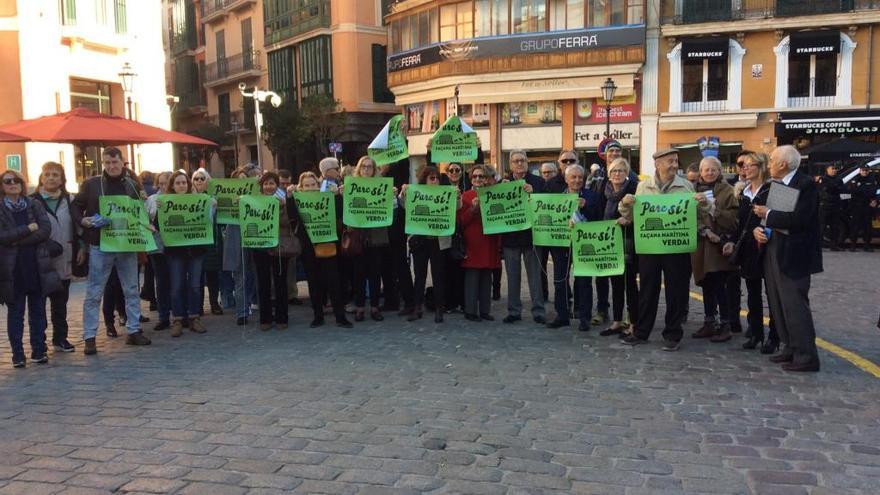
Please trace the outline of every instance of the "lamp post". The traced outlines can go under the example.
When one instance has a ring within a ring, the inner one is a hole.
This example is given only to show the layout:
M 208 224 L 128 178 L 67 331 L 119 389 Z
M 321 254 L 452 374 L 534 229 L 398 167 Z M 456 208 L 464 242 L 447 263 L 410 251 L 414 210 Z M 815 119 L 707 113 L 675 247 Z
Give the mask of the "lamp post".
M 611 120 L 610 109 L 617 87 L 612 78 L 608 77 L 601 88 L 606 107 L 606 135 L 605 137 L 610 139 L 610 124 Z
M 278 108 L 282 102 L 282 98 L 276 93 L 272 91 L 268 91 L 260 90 L 255 86 L 251 92 L 247 92 L 245 83 L 240 83 L 239 88 L 241 95 L 246 98 L 252 98 L 254 101 L 255 114 L 254 112 L 254 121 L 256 134 L 257 148 L 257 165 L 262 171 L 261 154 L 261 138 L 262 116 L 260 109 L 260 103 L 268 101 L 273 107 Z
M 128 61 L 125 63 L 119 75 L 123 89 L 126 96 L 126 100 L 128 119 L 130 120 L 134 120 L 132 109 L 132 100 L 131 95 L 134 89 L 134 81 L 137 75 Z M 129 143 L 129 152 L 132 172 L 136 172 L 135 165 L 135 160 L 134 145 Z
M 234 158 L 233 169 L 237 167 L 239 162 L 238 138 L 240 129 L 240 124 L 234 116 L 231 121 L 231 130 L 234 136 Z

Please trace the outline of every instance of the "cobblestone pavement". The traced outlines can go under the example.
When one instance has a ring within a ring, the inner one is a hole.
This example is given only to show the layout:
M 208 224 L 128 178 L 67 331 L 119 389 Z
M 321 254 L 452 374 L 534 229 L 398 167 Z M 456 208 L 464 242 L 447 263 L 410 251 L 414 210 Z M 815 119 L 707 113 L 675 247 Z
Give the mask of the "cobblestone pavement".
M 823 370 L 820 374 L 785 374 L 757 353 L 744 352 L 737 341 L 718 345 L 687 339 L 679 353 L 663 353 L 656 342 L 631 350 L 610 339 L 568 330 L 549 330 L 527 321 L 503 326 L 503 301 L 494 306 L 495 323 L 470 324 L 453 314 L 439 327 L 429 318 L 410 324 L 392 315 L 383 323 L 359 324 L 352 330 L 305 328 L 307 309 L 291 308 L 291 329 L 267 332 L 234 327 L 230 316 L 206 318 L 210 331 L 205 335 L 187 333 L 180 339 L 147 330 L 154 341 L 151 347 L 135 348 L 99 336 L 100 355 L 88 358 L 80 352 L 52 356 L 51 364 L 13 371 L 6 341 L 0 343 L 0 494 L 83 494 L 121 492 L 199 494 L 339 493 L 364 495 L 389 493 L 548 494 L 880 494 L 880 394 L 877 379 L 822 350 Z M 876 327 L 880 256 L 863 253 L 828 253 L 828 273 L 814 279 L 813 301 L 821 337 L 879 361 Z M 73 336 L 81 335 L 80 287 L 72 305 Z M 697 326 L 699 303 L 694 302 L 688 332 Z

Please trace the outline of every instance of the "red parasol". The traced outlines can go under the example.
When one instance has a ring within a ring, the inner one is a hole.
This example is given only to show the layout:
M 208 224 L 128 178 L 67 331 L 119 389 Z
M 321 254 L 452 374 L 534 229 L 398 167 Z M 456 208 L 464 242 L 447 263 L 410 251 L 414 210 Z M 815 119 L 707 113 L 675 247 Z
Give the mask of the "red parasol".
M 0 142 L 26 142 L 29 140 L 22 136 L 21 136 L 6 132 L 0 132 Z
M 166 130 L 117 116 L 99 113 L 85 108 L 75 108 L 69 112 L 27 120 L 0 126 L 0 141 L 27 141 L 77 144 L 81 146 L 96 145 L 114 145 L 160 143 L 175 143 L 197 145 L 216 146 L 216 143 L 194 136 L 178 132 Z

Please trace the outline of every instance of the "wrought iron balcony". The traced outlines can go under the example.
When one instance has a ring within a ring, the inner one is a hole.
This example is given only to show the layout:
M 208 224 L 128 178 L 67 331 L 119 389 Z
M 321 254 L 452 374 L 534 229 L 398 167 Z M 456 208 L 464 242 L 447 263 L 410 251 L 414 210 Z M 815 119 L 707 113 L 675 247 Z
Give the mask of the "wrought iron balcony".
M 201 20 L 204 24 L 224 17 L 226 13 L 225 9 L 230 0 L 203 0 L 201 3 L 201 7 L 202 11 Z
M 728 90 L 728 86 L 727 82 L 710 82 L 706 83 L 682 84 L 682 112 L 710 112 L 725 111 L 727 106 Z
M 793 79 L 789 79 L 788 84 L 788 107 L 800 108 L 803 107 L 834 107 L 837 92 L 838 78 L 826 78 Z
M 265 44 L 269 45 L 319 28 L 330 28 L 330 2 L 326 0 L 301 0 L 296 7 L 277 11 L 267 7 L 264 24 L 264 32 Z
M 242 53 L 222 58 L 205 66 L 205 84 L 209 86 L 254 77 L 259 77 L 261 73 L 260 54 L 260 50 L 253 50 L 255 51 Z
M 880 0 L 664 0 L 660 21 L 664 24 L 688 24 L 730 21 L 749 19 L 842 13 L 880 8 Z

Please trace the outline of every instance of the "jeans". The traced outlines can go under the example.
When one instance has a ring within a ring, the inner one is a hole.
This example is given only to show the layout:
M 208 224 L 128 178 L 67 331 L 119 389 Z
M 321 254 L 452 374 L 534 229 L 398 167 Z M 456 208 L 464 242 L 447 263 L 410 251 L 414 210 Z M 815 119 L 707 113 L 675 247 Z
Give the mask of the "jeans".
M 133 334 L 140 331 L 140 320 L 141 312 L 138 285 L 138 270 L 137 253 L 103 253 L 98 246 L 90 246 L 89 257 L 89 273 L 86 294 L 83 306 L 83 323 L 85 339 L 95 338 L 97 333 L 100 301 L 112 267 L 116 268 L 124 294 L 127 332 Z
M 31 350 L 33 360 L 47 353 L 47 348 L 45 341 L 45 332 L 47 325 L 45 310 L 45 299 L 38 290 L 30 293 L 14 292 L 15 300 L 7 303 L 7 332 L 14 359 L 25 357 L 23 346 L 24 320 L 25 309 L 27 308 Z
M 703 299 L 705 319 L 707 321 L 715 322 L 720 313 L 720 323 L 729 323 L 730 319 L 730 314 L 726 290 L 726 280 L 729 274 L 728 272 L 710 272 L 705 274 L 703 282 Z
M 521 289 L 522 266 L 524 263 L 531 302 L 531 314 L 533 318 L 545 318 L 545 302 L 541 285 L 542 274 L 540 264 L 540 255 L 541 247 L 503 247 L 504 264 L 507 276 L 508 315 L 520 317 L 522 312 Z
M 204 255 L 172 254 L 166 253 L 170 274 L 172 302 L 172 314 L 174 318 L 198 317 L 202 309 L 201 272 Z
M 171 285 L 168 258 L 163 254 L 156 254 L 150 256 L 156 280 L 157 309 L 160 322 L 169 322 L 171 311 Z
M 67 308 L 69 297 L 70 280 L 62 280 L 62 289 L 48 296 L 50 304 L 51 319 L 53 331 L 52 340 L 53 344 L 60 344 L 66 341 L 68 337 Z

